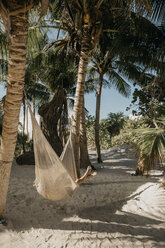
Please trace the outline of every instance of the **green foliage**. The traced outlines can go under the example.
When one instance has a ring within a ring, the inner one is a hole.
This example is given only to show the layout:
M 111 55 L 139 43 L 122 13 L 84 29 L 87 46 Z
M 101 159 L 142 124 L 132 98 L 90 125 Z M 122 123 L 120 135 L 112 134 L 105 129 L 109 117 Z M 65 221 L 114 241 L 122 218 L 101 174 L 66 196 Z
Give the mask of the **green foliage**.
M 114 136 L 119 134 L 121 129 L 122 129 L 123 126 L 125 121 L 124 118 L 124 116 L 122 112 L 117 112 L 119 113 L 110 113 L 108 114 L 107 123 L 107 129 L 112 139 L 113 135 Z
M 136 120 L 132 120 L 128 119 L 126 120 L 123 128 L 118 136 L 114 137 L 112 144 L 115 145 L 121 145 L 126 144 L 131 145 L 134 149 L 135 153 L 139 156 L 139 161 L 142 161 L 145 170 L 149 170 L 155 163 L 159 161 L 161 163 L 163 159 L 165 156 L 165 118 L 161 115 L 165 112 L 165 107 L 161 105 L 157 105 L 155 106 L 157 117 L 157 119 L 155 120 L 157 124 L 157 128 L 153 128 L 148 125 L 148 119 L 146 119 L 142 117 L 141 118 Z
M 127 79 L 128 77 L 129 63 L 125 70 L 127 73 L 122 72 L 122 75 L 118 70 L 119 54 L 112 55 L 110 51 L 107 43 L 107 47 L 104 46 L 104 51 L 101 51 L 102 47 L 98 48 L 93 54 L 92 59 L 92 64 L 88 69 L 87 73 L 88 77 L 88 83 L 92 82 L 92 79 L 94 84 L 93 89 L 91 86 L 91 90 L 96 90 L 99 80 L 100 75 L 103 75 L 103 81 L 102 79 L 103 86 L 104 88 L 109 87 L 113 87 L 122 95 L 126 97 L 130 96 L 130 86 L 123 77 L 123 74 Z M 108 44 L 111 40 L 110 38 Z
M 93 116 L 89 115 L 87 116 L 86 117 L 86 125 L 87 137 L 87 141 L 89 149 L 95 149 L 95 117 Z M 100 123 L 100 130 L 99 134 L 100 142 L 101 149 L 106 149 L 110 148 L 110 138 L 109 133 L 107 129 L 107 123 L 106 119 L 102 119 Z
M 111 145 L 111 141 L 110 136 L 108 129 L 108 124 L 107 119 L 102 119 L 100 122 L 100 131 L 99 135 L 100 137 L 100 141 L 101 149 L 109 149 Z
M 111 141 L 113 136 L 117 135 L 120 131 L 124 124 L 124 117 L 122 112 L 116 114 L 114 113 L 110 113 L 107 119 L 102 119 L 100 122 L 100 131 L 99 136 L 101 149 L 109 149 L 111 146 Z M 95 148 L 95 119 L 94 117 L 89 115 L 86 119 L 86 124 L 87 134 L 88 146 L 91 148 Z
M 57 53 L 56 54 L 53 48 L 43 55 L 45 56 L 45 61 L 43 60 L 41 65 L 43 69 L 42 77 L 42 81 L 48 86 L 50 91 L 54 92 L 58 85 L 60 85 L 67 90 L 67 91 L 72 92 L 72 88 L 75 87 L 77 68 L 76 70 L 75 62 L 73 56 L 67 56 L 66 51 L 62 50 Z
M 133 99 L 132 103 L 135 104 L 137 101 L 138 103 L 138 111 L 135 112 L 135 114 L 141 115 L 147 117 L 151 124 L 154 117 L 155 118 L 165 114 L 165 110 L 163 110 L 163 107 L 165 103 L 165 87 L 164 80 L 160 77 L 154 77 L 156 76 L 150 74 L 150 76 L 147 81 L 143 82 L 142 83 L 140 88 L 135 88 L 133 95 Z M 162 113 L 160 112 L 163 111 Z
M 150 169 L 152 165 L 154 165 L 156 161 L 162 162 L 163 155 L 164 157 L 165 155 L 165 127 L 164 129 L 160 128 L 147 128 L 143 129 L 141 128 L 136 130 L 135 135 L 133 139 L 137 149 L 137 151 L 140 155 L 140 156 L 143 160 L 144 168 L 146 169 Z
M 146 123 L 146 122 L 147 121 L 142 118 L 131 120 L 133 119 L 129 119 L 129 117 L 126 117 L 124 121 L 124 124 L 121 130 L 120 129 L 120 134 L 116 136 L 112 139 L 112 146 L 119 145 L 117 146 L 124 145 L 129 145 L 134 146 L 135 143 L 133 138 L 134 138 L 136 130 L 140 128 L 140 127 L 145 128 L 149 127 L 148 126 Z
M 20 155 L 24 152 L 34 151 L 33 150 L 33 142 L 32 140 L 28 140 L 28 138 L 26 134 L 23 137 L 22 132 L 18 132 L 17 136 L 17 140 L 15 150 L 15 157 L 18 157 Z

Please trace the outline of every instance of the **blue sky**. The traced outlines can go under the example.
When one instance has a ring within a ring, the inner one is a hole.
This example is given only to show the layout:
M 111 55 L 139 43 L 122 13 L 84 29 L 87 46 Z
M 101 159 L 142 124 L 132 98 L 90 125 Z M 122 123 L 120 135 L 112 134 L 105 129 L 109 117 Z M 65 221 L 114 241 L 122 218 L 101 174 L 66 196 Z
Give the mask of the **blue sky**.
M 126 115 L 132 114 L 131 113 L 131 111 L 126 111 L 126 106 L 127 108 L 130 104 L 132 99 L 132 95 L 128 98 L 126 98 L 119 94 L 115 89 L 111 88 L 112 89 L 107 88 L 105 89 L 103 89 L 102 94 L 101 100 L 101 104 L 100 119 L 106 118 L 109 112 L 110 113 L 111 112 L 116 113 L 120 111 L 121 111 Z M 85 94 L 85 106 L 89 112 L 90 115 L 95 115 L 96 100 L 95 93 L 91 93 L 89 94 Z M 0 98 L 2 98 L 5 94 L 5 90 L 3 86 L 4 85 L 0 85 Z
M 0 84 L 0 99 L 5 95 L 5 91 L 4 86 Z
M 100 119 L 106 118 L 109 112 L 115 113 L 120 112 L 120 111 L 124 113 L 124 115 L 128 115 L 131 114 L 131 110 L 127 111 L 126 112 L 126 107 L 130 107 L 128 106 L 130 105 L 132 100 L 132 96 L 131 96 L 128 98 L 126 98 L 119 94 L 116 89 L 110 88 L 112 89 L 106 88 L 105 87 L 102 91 L 101 104 L 100 115 Z M 95 115 L 96 102 L 96 98 L 94 93 L 90 94 L 86 94 L 85 97 L 85 106 L 91 115 Z M 133 92 L 133 87 L 132 90 Z

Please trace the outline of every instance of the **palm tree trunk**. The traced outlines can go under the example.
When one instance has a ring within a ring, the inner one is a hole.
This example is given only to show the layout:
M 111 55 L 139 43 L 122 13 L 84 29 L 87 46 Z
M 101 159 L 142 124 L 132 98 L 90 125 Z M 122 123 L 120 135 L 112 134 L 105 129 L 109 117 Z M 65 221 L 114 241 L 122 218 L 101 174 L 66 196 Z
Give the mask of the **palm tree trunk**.
M 26 52 L 28 29 L 28 17 L 27 13 L 20 13 L 15 16 L 10 16 L 10 21 L 11 25 L 9 47 L 8 79 L 7 92 L 5 102 L 5 111 L 3 123 L 2 142 L 1 146 L 2 152 L 2 159 L 0 162 L 0 187 L 1 191 L 0 196 L 0 217 L 2 217 L 4 213 L 6 202 L 9 181 L 12 162 L 13 161 L 14 153 L 16 142 L 18 128 L 19 116 L 23 93 L 25 72 L 26 58 Z M 13 5 L 13 9 L 18 7 L 11 3 Z
M 27 138 L 27 142 L 29 139 L 29 130 L 28 117 L 29 109 L 27 107 L 26 116 L 26 126 Z
M 86 168 L 90 165 L 91 165 L 89 158 L 88 150 L 87 145 L 86 128 L 85 123 L 85 119 L 84 102 L 84 96 L 83 98 L 83 103 L 81 115 L 80 122 L 80 168 Z
M 26 107 L 25 98 L 23 98 L 23 124 L 22 135 L 22 139 L 23 153 L 25 153 L 25 142 L 24 138 L 25 132 L 25 123 L 26 111 Z
M 24 137 L 25 131 L 25 122 L 26 110 L 25 99 L 23 99 L 23 130 L 22 128 L 23 132 L 22 133 Z
M 81 48 L 80 58 L 78 67 L 77 84 L 75 98 L 73 113 L 72 130 L 72 139 L 74 151 L 75 159 L 77 170 L 78 177 L 80 177 L 80 166 L 79 151 L 80 147 L 79 142 L 80 132 L 80 118 L 83 101 L 84 91 L 86 74 L 88 62 L 88 55 L 89 55 L 91 39 L 88 28 L 88 23 L 85 23 L 84 26 L 83 38 Z
M 100 73 L 98 88 L 96 94 L 96 107 L 95 124 L 95 142 L 96 146 L 97 158 L 98 163 L 102 163 L 100 147 L 99 133 L 100 125 L 99 127 L 100 115 L 100 111 L 101 95 L 103 79 L 103 73 Z
M 34 117 L 35 115 L 35 98 L 33 96 L 32 101 L 33 111 Z

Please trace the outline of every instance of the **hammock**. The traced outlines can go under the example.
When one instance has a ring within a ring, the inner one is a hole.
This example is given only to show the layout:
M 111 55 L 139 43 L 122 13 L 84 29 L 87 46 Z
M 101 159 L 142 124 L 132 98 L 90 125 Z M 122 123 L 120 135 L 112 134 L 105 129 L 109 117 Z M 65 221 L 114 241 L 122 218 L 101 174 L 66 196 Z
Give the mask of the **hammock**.
M 78 178 L 77 179 L 77 174 L 74 156 L 71 137 L 71 133 L 60 159 L 57 155 L 47 140 L 39 126 L 34 116 L 30 107 L 29 108 L 31 117 L 33 134 L 34 151 L 35 157 L 35 173 L 36 177 L 35 181 L 35 185 L 38 192 L 40 194 L 45 198 L 52 200 L 60 200 L 70 198 L 75 190 L 79 185 L 75 182 Z

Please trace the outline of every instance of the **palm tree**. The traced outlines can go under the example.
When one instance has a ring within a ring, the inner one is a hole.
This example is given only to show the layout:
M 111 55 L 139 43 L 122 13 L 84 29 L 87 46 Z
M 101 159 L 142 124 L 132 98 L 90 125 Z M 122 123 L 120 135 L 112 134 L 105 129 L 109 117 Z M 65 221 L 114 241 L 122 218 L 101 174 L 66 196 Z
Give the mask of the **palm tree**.
M 104 75 L 108 74 L 109 80 L 115 81 L 116 85 L 116 88 L 118 88 L 120 93 L 122 93 L 126 96 L 128 96 L 128 85 L 127 88 L 127 92 L 124 88 L 124 85 L 122 81 L 122 76 L 130 80 L 134 83 L 145 84 L 145 81 L 149 80 L 150 78 L 149 74 L 145 73 L 145 71 L 156 67 L 161 68 L 162 64 L 157 56 L 157 51 L 161 48 L 164 35 L 162 31 L 158 29 L 155 25 L 145 18 L 136 16 L 135 13 L 130 13 L 131 17 L 131 21 L 123 16 L 116 17 L 114 26 L 119 26 L 119 33 L 113 38 L 105 37 L 105 33 L 101 35 L 100 46 L 100 50 L 96 51 L 93 56 L 93 66 L 91 69 L 92 75 L 96 70 L 99 75 L 98 83 L 98 87 L 96 95 L 96 122 L 95 126 L 96 140 L 96 146 L 98 158 L 98 162 L 101 162 L 101 158 L 99 140 L 99 117 L 100 99 L 103 81 L 105 81 L 103 77 Z M 104 40 L 109 41 L 106 45 Z
M 95 82 L 96 81 L 98 80 L 98 84 L 96 94 L 96 104 L 95 125 L 95 141 L 96 147 L 98 164 L 102 162 L 100 149 L 99 134 L 99 129 L 100 111 L 100 107 L 101 97 L 102 87 L 110 87 L 112 84 L 118 90 L 120 94 L 125 95 L 123 96 L 128 97 L 130 93 L 130 87 L 129 85 L 123 78 L 117 70 L 116 64 L 119 60 L 118 56 L 110 56 L 110 50 L 106 51 L 105 55 L 99 50 L 97 50 L 93 55 L 92 60 L 93 64 L 90 68 L 89 73 L 89 77 L 93 77 L 97 74 L 99 75 L 99 79 L 95 78 Z M 104 77 L 108 77 L 108 81 L 106 78 Z
M 59 12 L 59 5 L 61 12 L 60 28 L 67 30 L 67 34 L 64 38 L 59 41 L 52 42 L 57 47 L 64 47 L 67 43 L 68 52 L 71 50 L 76 50 L 76 57 L 78 55 L 78 59 L 79 63 L 78 67 L 76 92 L 74 108 L 73 129 L 73 136 L 74 150 L 78 175 L 79 173 L 79 139 L 80 117 L 81 110 L 83 102 L 84 87 L 87 67 L 89 57 L 95 49 L 99 41 L 100 35 L 103 31 L 108 32 L 116 32 L 116 30 L 111 29 L 111 27 L 113 12 L 119 11 L 119 9 L 126 12 L 127 6 L 130 11 L 132 5 L 132 1 L 128 1 L 112 2 L 106 0 L 84 1 L 80 0 L 75 2 L 69 0 L 65 0 L 65 2 L 57 1 L 55 3 L 55 8 L 54 15 L 58 17 L 60 16 Z M 134 10 L 137 4 L 139 7 L 135 11 L 140 11 L 146 8 L 149 10 L 150 6 L 148 1 L 141 1 L 140 6 L 139 2 L 135 1 Z
M 73 86 L 75 86 L 76 76 L 76 71 L 74 63 L 73 56 L 67 56 L 64 49 L 57 53 L 53 49 L 49 49 L 48 53 L 45 53 L 43 57 L 40 61 L 40 68 L 41 72 L 40 75 L 40 79 L 44 85 L 48 88 L 53 98 L 49 104 L 44 105 L 39 107 L 39 114 L 42 116 L 44 129 L 44 133 L 46 137 L 51 144 L 53 148 L 60 157 L 62 150 L 64 144 L 60 138 L 66 138 L 66 132 L 65 128 L 67 129 L 68 120 L 67 101 L 67 94 L 71 94 L 73 90 Z M 46 106 L 47 111 L 43 110 Z M 49 122 L 48 119 L 52 119 Z M 47 113 L 50 112 L 50 115 Z M 59 148 L 58 146 L 59 143 Z
M 12 1 L 0 1 L 0 12 L 6 31 L 9 43 L 9 49 L 8 72 L 8 77 L 7 92 L 5 100 L 5 105 L 3 125 L 2 138 L 1 151 L 2 149 L 2 159 L 0 162 L 0 186 L 1 190 L 0 205 L 0 217 L 2 217 L 5 209 L 8 186 L 12 162 L 14 154 L 15 147 L 18 128 L 19 116 L 24 86 L 24 82 L 26 62 L 26 52 L 28 32 L 28 11 L 36 5 L 39 1 L 19 1 L 16 0 Z

